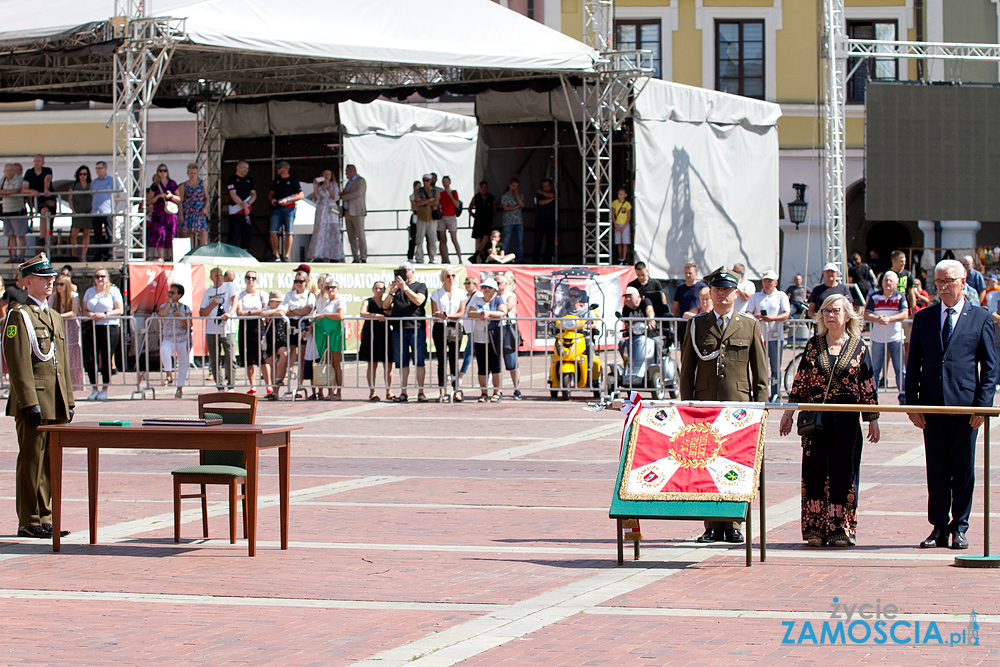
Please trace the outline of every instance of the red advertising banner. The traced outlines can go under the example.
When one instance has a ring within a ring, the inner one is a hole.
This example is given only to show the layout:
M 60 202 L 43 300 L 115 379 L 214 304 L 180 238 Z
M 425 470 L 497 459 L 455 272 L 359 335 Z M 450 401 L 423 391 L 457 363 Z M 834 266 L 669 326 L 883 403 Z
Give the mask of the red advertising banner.
M 161 304 L 167 301 L 167 292 L 171 283 L 178 283 L 184 286 L 186 292 L 180 301 L 191 308 L 196 316 L 207 281 L 207 270 L 205 266 L 186 264 L 134 263 L 129 265 L 129 292 L 130 314 L 139 316 L 152 314 Z M 202 321 L 194 320 L 193 352 L 197 355 L 203 354 L 204 326 Z
M 636 278 L 633 266 L 576 268 L 545 266 L 529 266 L 505 267 L 497 265 L 469 265 L 464 267 L 468 274 L 481 280 L 502 273 L 513 273 L 517 302 L 517 318 L 555 318 L 561 316 L 569 301 L 568 294 L 571 287 L 578 287 L 586 293 L 587 302 L 598 306 L 594 318 L 603 320 L 607 334 L 612 334 L 615 324 L 615 312 L 621 310 L 623 293 L 629 282 Z M 522 351 L 547 349 L 551 347 L 554 335 L 554 327 L 552 322 L 533 322 L 529 320 L 519 322 L 519 331 L 524 342 Z M 603 348 L 613 344 L 613 335 L 609 335 L 599 342 L 599 347 Z

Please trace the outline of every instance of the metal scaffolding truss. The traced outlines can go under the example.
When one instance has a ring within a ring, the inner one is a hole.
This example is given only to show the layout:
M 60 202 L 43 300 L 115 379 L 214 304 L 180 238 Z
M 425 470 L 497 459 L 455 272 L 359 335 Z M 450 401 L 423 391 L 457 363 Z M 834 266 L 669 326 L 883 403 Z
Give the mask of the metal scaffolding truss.
M 613 30 L 614 4 L 613 0 L 584 0 L 583 33 L 584 43 L 600 52 L 609 51 L 614 47 Z
M 895 41 L 862 40 L 848 39 L 846 43 L 847 51 L 846 56 L 855 57 L 876 57 L 881 58 L 890 57 L 900 59 L 919 59 L 1000 61 L 1000 44 L 981 44 Z
M 121 33 L 121 44 L 113 55 L 113 114 L 111 122 L 114 140 L 113 171 L 118 191 L 113 200 L 114 210 L 120 213 L 120 235 L 125 241 L 125 262 L 146 259 L 145 193 L 147 178 L 147 126 L 148 114 L 177 42 L 183 36 L 183 20 L 145 17 L 142 4 L 129 3 L 129 8 L 119 5 L 117 9 L 136 12 L 132 14 L 120 16 L 121 22 L 114 22 Z
M 351 91 L 398 89 L 492 83 L 503 81 L 538 79 L 539 73 L 526 70 L 500 70 L 483 68 L 415 67 L 323 59 L 275 54 L 229 51 L 182 45 L 174 56 L 169 75 L 161 91 L 163 97 L 187 98 L 192 85 L 199 86 L 205 81 L 224 82 L 230 87 L 226 97 L 231 101 L 281 95 L 337 93 Z
M 611 206 L 613 198 L 613 135 L 630 114 L 636 96 L 641 93 L 642 86 L 636 84 L 653 71 L 651 51 L 613 51 L 613 0 L 584 0 L 584 42 L 602 54 L 594 75 L 584 77 L 579 94 L 563 80 L 564 92 L 571 89 L 583 111 L 582 127 L 576 138 L 583 158 L 582 195 L 583 250 L 582 261 L 588 264 L 609 264 L 613 261 Z
M 205 191 L 207 210 L 214 211 L 218 219 L 222 220 L 222 207 L 221 188 L 223 143 L 220 117 L 222 105 L 222 96 L 214 96 L 198 104 L 197 117 L 197 162 L 205 171 Z
M 825 59 L 824 150 L 824 193 L 825 233 L 827 244 L 826 261 L 834 263 L 841 267 L 841 273 L 846 275 L 846 198 L 845 189 L 846 147 L 845 124 L 845 93 L 847 77 L 847 58 L 852 57 L 905 60 L 910 59 L 964 60 L 1000 62 L 1000 44 L 988 44 L 893 41 L 847 39 L 845 35 L 844 0 L 823 0 L 824 20 L 824 39 L 822 45 L 822 54 Z
M 825 116 L 824 131 L 824 205 L 826 241 L 826 262 L 833 262 L 842 267 L 841 274 L 846 276 L 846 202 L 845 179 L 846 160 L 845 121 L 845 86 L 846 68 L 845 29 L 843 0 L 823 0 L 824 34 L 823 52 L 826 58 L 824 70 L 826 89 L 824 109 Z

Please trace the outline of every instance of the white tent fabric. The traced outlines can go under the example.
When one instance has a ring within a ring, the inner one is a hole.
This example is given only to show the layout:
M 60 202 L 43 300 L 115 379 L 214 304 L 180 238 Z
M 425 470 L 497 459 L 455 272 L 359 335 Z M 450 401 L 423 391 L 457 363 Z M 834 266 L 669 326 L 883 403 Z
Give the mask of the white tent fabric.
M 441 177 L 448 175 L 452 178 L 452 188 L 466 206 L 472 199 L 478 128 L 475 118 L 391 102 L 376 101 L 370 104 L 340 103 L 340 116 L 344 131 L 344 164 L 354 164 L 367 183 L 367 208 L 366 229 L 400 229 L 399 234 L 369 234 L 369 251 L 405 256 L 407 247 L 407 228 L 409 220 L 409 196 L 412 192 L 412 182 L 420 179 L 423 173 L 436 172 Z M 466 232 L 459 232 L 467 254 L 473 249 L 473 243 Z M 400 208 L 408 212 L 397 214 Z
M 781 111 L 778 105 L 658 80 L 650 80 L 635 102 L 635 253 L 648 265 L 653 276 L 682 278 L 684 264 L 693 260 L 704 274 L 720 266 L 741 262 L 746 265 L 749 278 L 758 278 L 766 269 L 778 270 L 778 143 L 776 123 Z
M 642 92 L 636 99 L 636 111 L 646 121 L 672 121 L 697 123 L 706 122 L 717 124 L 740 124 L 748 127 L 767 128 L 775 125 L 781 115 L 780 105 L 772 103 L 657 79 L 647 79 L 636 83 L 637 88 L 645 85 Z
M 415 0 L 288 0 L 284 2 L 261 0 L 151 0 L 148 15 L 186 18 L 185 29 L 190 41 L 198 45 L 232 50 L 345 60 L 361 62 L 543 71 L 592 70 L 596 52 L 577 41 L 488 0 L 436 0 L 432 3 Z M 107 19 L 114 15 L 114 0 L 47 0 L 43 12 L 31 3 L 5 2 L 3 24 L 0 28 L 0 44 L 46 39 Z

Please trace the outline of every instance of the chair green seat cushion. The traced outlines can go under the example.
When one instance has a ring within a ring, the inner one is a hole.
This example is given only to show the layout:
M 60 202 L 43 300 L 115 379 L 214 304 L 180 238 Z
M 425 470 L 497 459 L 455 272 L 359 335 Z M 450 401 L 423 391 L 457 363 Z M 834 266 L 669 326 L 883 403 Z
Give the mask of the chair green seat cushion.
M 246 477 L 247 473 L 246 469 L 241 467 L 224 465 L 197 465 L 176 469 L 171 472 L 172 475 L 208 475 L 224 477 Z

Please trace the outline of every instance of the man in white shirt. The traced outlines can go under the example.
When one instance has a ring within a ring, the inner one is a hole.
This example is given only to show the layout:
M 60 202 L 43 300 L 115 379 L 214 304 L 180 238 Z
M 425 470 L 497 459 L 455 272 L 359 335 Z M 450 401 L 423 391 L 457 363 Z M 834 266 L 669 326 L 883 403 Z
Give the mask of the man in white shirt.
M 778 275 L 772 270 L 767 270 L 762 277 L 763 292 L 753 294 L 748 303 L 747 312 L 755 316 L 760 323 L 766 346 L 767 357 L 770 370 L 769 402 L 777 402 L 780 392 L 780 371 L 783 337 L 783 322 L 791 316 L 790 302 L 786 293 L 777 289 Z
M 900 403 L 905 401 L 903 350 L 904 333 L 902 323 L 909 315 L 906 297 L 896 289 L 898 284 L 898 275 L 890 270 L 883 274 L 881 291 L 874 293 L 867 299 L 864 315 L 865 320 L 872 323 L 871 332 L 871 346 L 872 362 L 876 384 L 878 388 L 884 366 L 887 351 L 896 377 L 897 387 Z
M 747 307 L 750 299 L 756 291 L 756 288 L 752 281 L 745 278 L 745 265 L 741 263 L 735 263 L 732 269 L 738 276 L 739 280 L 734 308 L 734 312 L 747 312 Z
M 236 322 L 235 318 L 238 295 L 234 282 L 223 282 L 223 271 L 218 268 L 213 268 L 210 273 L 212 285 L 204 291 L 199 310 L 199 316 L 212 318 L 205 321 L 206 344 L 209 354 L 210 366 L 218 391 L 223 391 L 223 384 L 219 364 L 220 350 L 224 357 L 225 387 L 233 392 Z
M 436 352 L 438 381 L 440 392 L 439 401 L 446 402 L 450 395 L 450 391 L 457 388 L 454 379 L 457 375 L 457 365 L 463 329 L 460 323 L 465 316 L 466 296 L 455 286 L 456 270 L 449 267 L 441 270 L 442 287 L 434 291 L 431 295 L 433 323 L 432 328 L 432 336 Z M 446 379 L 445 375 L 446 363 L 450 369 L 448 386 L 452 389 L 446 388 Z

